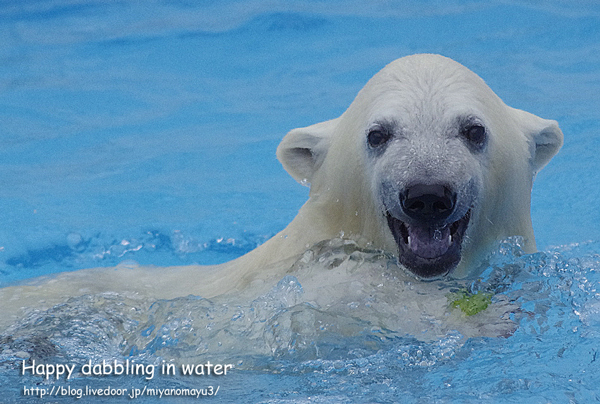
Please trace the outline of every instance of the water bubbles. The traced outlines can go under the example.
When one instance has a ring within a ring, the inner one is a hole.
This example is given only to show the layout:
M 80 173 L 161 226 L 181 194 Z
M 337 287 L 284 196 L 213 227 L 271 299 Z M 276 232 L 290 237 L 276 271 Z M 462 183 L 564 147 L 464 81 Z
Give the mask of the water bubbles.
M 155 325 L 152 325 L 147 328 L 141 331 L 141 335 L 145 337 L 150 336 L 156 328 Z
M 68 234 L 66 239 L 68 247 L 72 249 L 73 250 L 77 250 L 80 248 L 83 241 L 83 237 L 78 233 L 71 233 L 69 234 Z

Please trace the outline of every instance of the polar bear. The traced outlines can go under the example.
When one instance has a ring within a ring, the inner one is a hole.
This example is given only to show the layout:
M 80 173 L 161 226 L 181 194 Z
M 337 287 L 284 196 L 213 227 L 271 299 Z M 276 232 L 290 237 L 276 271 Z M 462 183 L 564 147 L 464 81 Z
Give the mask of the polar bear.
M 563 141 L 563 135 L 556 122 L 508 106 L 473 72 L 451 59 L 437 55 L 421 54 L 401 58 L 387 65 L 368 82 L 345 112 L 338 118 L 289 132 L 278 147 L 277 156 L 285 169 L 300 183 L 310 185 L 309 198 L 289 225 L 267 242 L 242 257 L 223 265 L 204 267 L 140 268 L 94 269 L 61 274 L 55 278 L 3 289 L 0 293 L 7 319 L 30 306 L 52 305 L 69 296 L 112 290 L 140 293 L 162 299 L 193 294 L 209 298 L 227 293 L 239 296 L 248 290 L 265 291 L 283 277 L 306 249 L 319 242 L 336 238 L 351 239 L 360 246 L 393 254 L 402 268 L 418 279 L 429 280 L 443 277 L 464 278 L 477 272 L 481 261 L 499 241 L 510 236 L 522 236 L 524 251 L 533 253 L 536 249 L 530 214 L 531 188 L 536 175 L 558 151 Z
M 476 270 L 479 262 L 499 240 L 512 236 L 523 236 L 525 252 L 534 252 L 536 248 L 530 213 L 530 197 L 534 177 L 562 147 L 563 135 L 557 123 L 505 105 L 480 77 L 455 61 L 438 55 L 424 54 L 401 58 L 389 64 L 368 82 L 341 117 L 289 132 L 278 147 L 277 156 L 287 171 L 299 182 L 310 185 L 310 197 L 292 223 L 268 243 L 248 255 L 259 260 L 258 267 L 274 259 L 298 254 L 308 245 L 340 235 L 362 239 L 375 248 L 392 252 L 404 268 L 419 278 L 428 279 L 444 276 L 464 277 Z

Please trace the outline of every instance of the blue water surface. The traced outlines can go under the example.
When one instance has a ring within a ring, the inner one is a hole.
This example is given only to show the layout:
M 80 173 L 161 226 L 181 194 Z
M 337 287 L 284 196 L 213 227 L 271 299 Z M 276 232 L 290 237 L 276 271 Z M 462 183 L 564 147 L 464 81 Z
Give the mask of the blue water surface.
M 566 138 L 564 148 L 538 176 L 533 191 L 532 216 L 540 253 L 529 256 L 520 254 L 517 241 L 508 242 L 480 281 L 504 293 L 520 305 L 519 328 L 510 338 L 473 338 L 465 341 L 451 334 L 433 343 L 394 337 L 379 339 L 375 350 L 334 335 L 345 353 L 332 350 L 310 356 L 295 352 L 244 360 L 253 364 L 225 379 L 210 380 L 222 386 L 214 401 L 287 403 L 424 402 L 590 403 L 600 401 L 600 243 L 600 100 L 600 5 L 594 0 L 462 1 L 232 1 L 186 1 L 2 0 L 0 8 L 0 286 L 46 274 L 134 261 L 144 265 L 214 264 L 228 261 L 253 249 L 291 222 L 309 191 L 292 180 L 275 159 L 275 149 L 286 131 L 339 116 L 370 77 L 392 60 L 412 53 L 439 53 L 457 60 L 479 74 L 507 104 L 559 122 Z M 82 362 L 99 354 L 159 361 L 167 343 L 170 357 L 193 355 L 174 325 L 167 334 L 155 334 L 172 319 L 155 305 L 147 311 L 161 318 L 135 334 L 147 344 L 145 350 L 124 352 L 120 337 L 108 342 L 101 335 L 114 335 L 108 309 L 91 314 L 87 309 L 104 305 L 80 302 L 76 313 L 57 311 L 56 318 L 66 324 L 97 316 L 96 327 L 67 328 L 60 340 L 50 338 L 46 359 Z M 11 402 L 40 402 L 21 393 L 23 385 L 53 385 L 34 377 L 21 376 L 14 350 L 0 355 L 0 389 Z M 24 350 L 59 326 L 24 323 L 18 342 L 0 337 L 2 344 Z M 154 385 L 197 385 L 186 379 L 160 378 Z M 71 386 L 105 386 L 99 379 L 77 378 Z M 178 314 L 198 302 L 174 302 Z M 113 385 L 130 385 L 131 378 L 112 378 Z M 280 315 L 291 308 L 278 307 L 271 312 Z M 97 396 L 79 401 L 99 402 Z M 230 358 L 243 360 L 238 352 Z

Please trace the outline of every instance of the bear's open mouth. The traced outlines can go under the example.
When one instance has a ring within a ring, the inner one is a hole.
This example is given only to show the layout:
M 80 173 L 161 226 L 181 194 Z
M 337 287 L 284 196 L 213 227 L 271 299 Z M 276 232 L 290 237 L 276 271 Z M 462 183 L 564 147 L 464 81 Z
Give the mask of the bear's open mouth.
M 396 218 L 387 212 L 387 221 L 398 247 L 398 259 L 401 264 L 414 274 L 425 279 L 440 277 L 449 274 L 457 265 L 461 258 L 462 241 L 470 220 L 471 209 L 462 218 L 452 223 L 439 225 L 423 224 L 408 224 Z

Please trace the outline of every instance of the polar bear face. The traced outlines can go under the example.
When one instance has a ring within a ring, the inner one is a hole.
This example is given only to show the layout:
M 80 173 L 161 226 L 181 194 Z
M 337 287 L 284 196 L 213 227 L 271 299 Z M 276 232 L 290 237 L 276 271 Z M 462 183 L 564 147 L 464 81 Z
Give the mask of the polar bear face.
M 373 187 L 373 195 L 385 217 L 390 231 L 398 248 L 398 257 L 401 264 L 423 279 L 446 274 L 458 264 L 461 258 L 462 246 L 473 213 L 481 201 L 484 182 L 488 144 L 488 131 L 482 119 L 471 113 L 461 113 L 457 111 L 427 123 L 410 119 L 402 123 L 396 118 L 376 118 L 369 126 L 366 136 L 366 158 Z
M 288 171 L 299 181 L 311 183 L 311 196 L 304 208 L 304 217 L 313 222 L 301 225 L 318 227 L 316 239 L 341 233 L 366 238 L 373 246 L 395 253 L 401 265 L 419 278 L 429 279 L 451 274 L 461 277 L 470 273 L 498 240 L 510 236 L 523 236 L 525 251 L 536 251 L 530 216 L 530 193 L 535 174 L 546 164 L 562 145 L 562 134 L 556 123 L 506 106 L 477 75 L 452 60 L 437 55 L 415 55 L 392 62 L 368 82 L 345 113 L 337 119 L 290 132 L 279 147 L 278 156 Z

